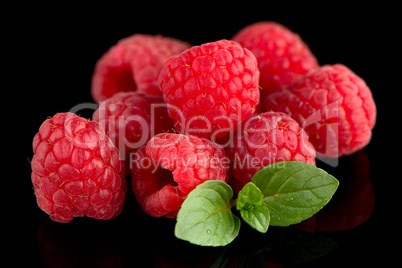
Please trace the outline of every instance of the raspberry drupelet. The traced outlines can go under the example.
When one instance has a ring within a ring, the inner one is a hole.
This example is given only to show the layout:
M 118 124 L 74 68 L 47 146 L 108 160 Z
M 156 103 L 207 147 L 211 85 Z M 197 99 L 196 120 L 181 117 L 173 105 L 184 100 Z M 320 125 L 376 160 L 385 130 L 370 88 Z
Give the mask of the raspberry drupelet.
M 313 69 L 318 68 L 318 62 L 316 58 L 312 53 L 308 47 L 299 36 L 284 26 L 275 22 L 264 21 L 249 25 L 240 30 L 232 39 L 251 51 L 257 59 L 260 72 L 260 85 L 262 88 L 262 95 L 281 89 L 285 85 L 289 85 L 295 77 L 302 75 Z
M 252 115 L 259 100 L 259 90 L 258 86 L 259 76 L 256 59 L 252 53 L 235 42 L 226 40 L 221 40 L 190 48 L 178 56 L 170 58 L 166 63 L 159 77 L 159 84 L 165 100 L 169 105 L 168 110 L 170 117 L 175 120 L 175 127 L 182 133 L 196 135 L 200 137 L 209 138 L 214 141 L 234 130 L 239 123 Z
M 376 106 L 371 91 L 362 78 L 358 76 L 348 68 L 340 63 L 333 65 L 326 65 L 311 71 L 305 75 L 294 80 L 292 84 L 281 91 L 270 94 L 265 98 L 264 105 L 267 110 L 271 110 L 283 112 L 288 114 L 299 123 L 302 128 L 308 133 L 311 142 L 314 146 L 319 156 L 332 157 L 337 157 L 351 154 L 363 148 L 369 143 L 376 120 Z
M 182 203 L 189 193 L 198 185 L 208 180 L 219 180 L 227 182 L 228 161 L 224 150 L 221 146 L 206 139 L 188 135 L 167 133 L 162 133 L 153 137 L 147 144 L 138 151 L 133 160 L 132 167 L 132 187 L 138 201 L 145 212 L 155 217 L 176 217 Z
M 66 223 L 71 221 L 75 217 L 87 216 L 97 219 L 110 219 L 116 217 L 122 211 L 127 188 L 124 173 L 124 164 L 119 157 L 119 152 L 106 135 L 98 123 L 83 118 L 71 113 L 59 113 L 43 122 L 33 141 L 33 147 L 34 155 L 31 162 L 32 170 L 32 179 L 38 204 L 41 209 L 48 214 L 52 220 Z
M 229 182 L 233 188 L 234 192 L 239 192 L 244 185 L 250 182 L 255 173 L 267 165 L 282 161 L 299 161 L 315 165 L 315 151 L 313 146 L 308 140 L 308 136 L 295 120 L 286 114 L 278 112 L 267 112 L 259 114 L 255 114 L 243 123 L 241 130 L 237 132 L 233 144 L 227 148 L 229 160 L 231 158 L 231 177 Z
M 190 46 L 186 43 L 176 39 L 159 35 L 155 36 L 143 34 L 134 34 L 134 35 L 124 38 L 119 41 L 113 46 L 97 61 L 92 78 L 91 93 L 95 102 L 99 102 L 111 97 L 115 94 L 122 91 L 138 91 L 147 93 L 153 95 L 161 95 L 157 82 L 159 73 L 167 59 L 172 56 L 179 54 Z
M 130 169 L 130 159 L 136 151 L 147 143 L 150 138 L 159 133 L 171 131 L 173 127 L 173 122 L 168 115 L 166 104 L 161 96 L 155 96 L 140 92 L 120 92 L 100 103 L 99 108 L 93 113 L 93 120 L 97 122 L 104 128 L 106 133 L 120 152 L 121 157 L 125 162 L 126 172 L 131 174 Z

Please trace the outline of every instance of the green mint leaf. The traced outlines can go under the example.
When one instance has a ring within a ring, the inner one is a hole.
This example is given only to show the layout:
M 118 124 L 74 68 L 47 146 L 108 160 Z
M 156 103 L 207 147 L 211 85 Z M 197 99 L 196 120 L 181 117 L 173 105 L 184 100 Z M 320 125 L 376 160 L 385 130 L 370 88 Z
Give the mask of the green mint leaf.
M 277 226 L 286 226 L 298 223 L 312 216 L 316 213 L 329 202 L 339 185 L 339 181 L 321 169 L 309 164 L 298 161 L 284 161 L 272 164 L 265 167 L 253 176 L 252 181 L 261 191 L 264 197 L 264 204 L 268 207 L 270 214 L 270 225 Z
M 251 182 L 245 185 L 239 193 L 238 195 L 236 207 L 240 212 L 242 218 L 246 222 L 252 227 L 258 231 L 263 233 L 267 232 L 270 220 L 270 216 L 269 211 L 267 206 L 263 203 L 264 197 L 259 188 Z
M 256 185 L 251 182 L 249 182 L 242 188 L 238 195 L 236 206 L 237 210 L 241 210 L 244 206 L 248 205 L 252 205 L 261 206 L 263 203 L 263 199 L 264 197 L 260 190 Z
M 262 206 L 256 206 L 251 209 L 252 210 L 245 209 L 241 209 L 240 212 L 241 216 L 245 222 L 246 222 L 252 227 L 258 231 L 262 233 L 266 233 L 267 232 L 270 220 L 270 215 L 268 207 L 264 205 L 260 205 Z
M 179 210 L 175 227 L 175 236 L 180 239 L 184 240 L 197 245 L 206 246 L 223 246 L 228 244 L 233 241 L 238 234 L 240 227 L 240 219 L 231 212 L 231 200 L 233 196 L 233 191 L 229 185 L 219 180 L 210 180 L 199 185 L 189 194 Z

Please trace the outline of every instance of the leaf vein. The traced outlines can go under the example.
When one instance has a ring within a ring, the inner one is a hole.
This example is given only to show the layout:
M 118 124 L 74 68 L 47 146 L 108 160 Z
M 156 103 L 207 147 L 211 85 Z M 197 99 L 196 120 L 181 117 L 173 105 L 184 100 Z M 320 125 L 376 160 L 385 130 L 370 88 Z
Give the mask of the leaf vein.
M 215 191 L 219 196 L 221 199 L 221 200 L 225 201 L 227 199 L 225 197 L 221 195 L 221 193 L 215 189 L 210 188 L 212 189 L 211 190 Z
M 282 204 L 287 207 L 298 208 L 302 209 L 315 207 L 317 205 L 309 206 L 297 206 L 288 204 L 283 202 L 279 200 L 275 197 L 273 197 L 275 200 L 277 202 L 281 204 Z
M 264 204 L 271 210 L 279 215 L 283 215 L 280 213 L 276 210 L 272 208 L 268 202 L 264 201 Z
M 252 212 L 253 214 L 256 219 L 256 220 L 262 229 L 264 226 L 260 220 L 256 213 L 255 214 L 253 210 Z
M 197 198 L 201 198 L 206 200 L 210 203 L 216 208 L 216 211 L 220 210 L 219 209 L 212 201 L 204 196 L 197 196 Z M 204 210 L 200 208 L 200 210 L 206 211 Z M 207 211 L 205 212 L 210 213 L 212 212 L 207 212 Z
M 303 185 L 302 187 L 304 190 L 305 185 L 314 178 L 322 176 L 320 174 L 316 176 L 313 176 L 306 181 Z
M 277 196 L 278 195 L 293 193 L 301 191 L 309 191 L 320 188 L 336 184 L 334 183 L 328 183 L 330 184 L 322 185 L 316 187 L 305 189 L 298 189 L 286 192 L 277 193 L 265 196 L 264 197 L 264 198 Z
M 301 170 L 297 170 L 297 171 L 290 175 L 282 182 L 277 190 L 278 193 L 287 181 L 288 179 L 292 177 L 299 172 L 303 171 L 303 169 L 299 169 Z
M 269 178 L 267 183 L 266 183 L 264 187 L 261 191 L 261 192 L 265 192 L 266 189 L 270 183 L 271 179 L 276 176 L 277 173 L 281 171 L 282 170 L 279 170 L 275 172 L 271 177 L 272 178 Z

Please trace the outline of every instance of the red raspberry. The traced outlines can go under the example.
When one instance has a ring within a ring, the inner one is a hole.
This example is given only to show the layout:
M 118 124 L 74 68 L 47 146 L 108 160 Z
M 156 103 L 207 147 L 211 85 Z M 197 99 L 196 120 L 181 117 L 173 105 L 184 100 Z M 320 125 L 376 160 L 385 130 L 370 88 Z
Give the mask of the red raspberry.
M 87 216 L 97 219 L 110 219 L 116 217 L 123 208 L 127 186 L 124 176 L 124 164 L 119 158 L 118 150 L 113 145 L 103 131 L 99 124 L 80 117 L 71 113 L 60 113 L 43 122 L 33 141 L 33 147 L 34 155 L 31 162 L 32 170 L 32 181 L 35 188 L 35 193 L 39 207 L 48 214 L 52 220 L 60 222 L 69 222 L 75 217 Z
M 170 105 L 168 109 L 170 117 L 175 120 L 175 126 L 181 133 L 192 134 L 206 138 L 220 138 L 234 129 L 240 121 L 249 118 L 254 111 L 259 99 L 259 91 L 258 87 L 259 73 L 256 60 L 250 51 L 241 47 L 238 43 L 226 40 L 222 40 L 204 44 L 200 46 L 195 46 L 187 50 L 180 55 L 172 58 L 167 61 L 159 78 L 159 82 L 165 101 Z
M 318 63 L 316 58 L 311 52 L 308 47 L 297 34 L 294 33 L 284 26 L 274 22 L 259 22 L 247 26 L 238 32 L 232 39 L 251 51 L 256 56 L 258 63 L 258 67 L 260 71 L 260 84 L 264 91 L 271 92 L 280 89 L 285 85 L 289 85 L 293 79 L 299 75 L 302 75 L 313 69 L 318 67 Z
M 113 46 L 100 58 L 96 64 L 92 80 L 92 86 L 91 90 L 93 99 L 98 102 L 106 99 L 121 91 L 135 91 L 135 90 L 153 95 L 161 95 L 157 82 L 159 73 L 165 62 L 169 57 L 180 53 L 189 47 L 189 45 L 179 40 L 167 37 L 146 35 L 142 34 L 135 34 L 121 40 Z
M 371 131 L 375 124 L 376 116 L 376 107 L 370 90 L 364 81 L 345 66 L 340 64 L 334 65 L 327 65 L 315 70 L 310 71 L 308 74 L 297 79 L 288 87 L 281 91 L 267 96 L 264 103 L 265 108 L 287 113 L 299 123 L 310 136 L 310 140 L 317 151 L 324 156 L 331 157 L 336 157 L 350 154 L 361 149 L 367 145 L 371 138 Z
M 173 128 L 173 122 L 168 115 L 166 105 L 162 97 L 149 95 L 141 92 L 120 92 L 100 104 L 99 108 L 93 113 L 93 120 L 99 123 L 105 130 L 105 132 L 119 150 L 122 159 L 125 160 L 127 171 L 129 173 L 130 154 L 134 153 L 140 148 L 146 144 L 150 138 L 159 133 L 166 132 Z
M 239 192 L 243 186 L 249 182 L 255 173 L 267 165 L 282 161 L 300 161 L 315 165 L 315 151 L 313 146 L 308 140 L 308 136 L 295 120 L 286 114 L 277 112 L 267 112 L 254 115 L 244 122 L 241 131 L 238 131 L 234 140 L 234 144 L 228 148 L 228 156 L 232 161 L 231 169 L 232 175 L 230 182 L 235 192 Z
M 217 144 L 213 143 L 206 139 L 180 134 L 161 133 L 153 137 L 147 144 L 138 151 L 133 160 L 132 173 L 132 184 L 133 190 L 139 203 L 145 212 L 155 217 L 176 217 L 179 209 L 182 203 L 189 193 L 198 185 L 207 180 L 219 180 L 227 182 L 227 178 L 228 162 L 223 148 Z

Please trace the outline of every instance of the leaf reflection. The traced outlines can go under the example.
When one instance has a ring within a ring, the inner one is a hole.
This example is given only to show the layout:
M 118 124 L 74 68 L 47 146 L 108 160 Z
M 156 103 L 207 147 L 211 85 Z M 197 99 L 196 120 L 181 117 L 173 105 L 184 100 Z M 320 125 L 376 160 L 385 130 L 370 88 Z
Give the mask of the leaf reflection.
M 266 234 L 262 234 L 244 224 L 241 229 L 238 237 L 230 244 L 224 247 L 202 247 L 193 245 L 174 237 L 174 230 L 175 220 L 162 218 L 154 218 L 144 213 L 136 202 L 133 194 L 128 193 L 125 207 L 121 215 L 115 219 L 107 221 L 98 221 L 88 218 L 76 219 L 68 224 L 62 224 L 51 221 L 44 213 L 37 235 L 37 244 L 45 267 L 273 267 L 280 267 L 284 265 L 296 265 L 323 258 L 338 247 L 336 243 L 326 237 L 327 232 L 335 232 L 353 229 L 362 224 L 371 217 L 374 206 L 374 189 L 369 177 L 369 160 L 366 154 L 360 151 L 352 155 L 341 158 L 338 167 L 334 168 L 322 167 L 341 182 L 338 190 L 326 207 L 311 218 L 296 225 L 288 227 L 275 227 L 271 226 Z

